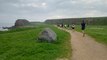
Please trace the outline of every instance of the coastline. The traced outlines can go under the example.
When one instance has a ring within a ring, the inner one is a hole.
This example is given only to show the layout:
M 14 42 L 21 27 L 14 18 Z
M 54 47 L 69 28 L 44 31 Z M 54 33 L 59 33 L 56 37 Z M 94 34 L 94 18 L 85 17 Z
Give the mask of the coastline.
M 0 31 L 7 31 L 9 29 L 4 29 L 1 27 L 10 27 L 14 25 L 14 23 L 0 23 Z

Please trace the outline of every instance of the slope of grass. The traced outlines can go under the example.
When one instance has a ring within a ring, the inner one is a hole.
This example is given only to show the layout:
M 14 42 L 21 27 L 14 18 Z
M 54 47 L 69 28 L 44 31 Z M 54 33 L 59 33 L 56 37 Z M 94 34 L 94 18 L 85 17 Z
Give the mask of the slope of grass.
M 42 31 L 45 26 L 39 26 L 41 27 L 33 28 L 29 29 L 29 28 L 20 29 L 16 29 L 11 31 L 6 32 L 8 33 L 5 32 L 1 34 L 0 35 L 0 60 L 54 60 L 62 58 L 65 58 L 70 59 L 71 46 L 70 45 L 70 37 L 69 33 L 66 32 L 58 29 L 57 28 L 52 26 L 47 26 L 53 29 L 57 34 L 58 37 L 56 38 L 58 38 L 56 42 L 54 43 L 45 43 L 47 42 L 41 43 L 37 42 L 37 40 L 36 40 L 40 31 Z
M 96 39 L 96 41 L 106 44 L 107 44 L 107 26 L 101 26 L 93 25 L 89 25 L 91 26 L 87 26 L 85 31 L 86 33 L 87 34 L 91 36 Z M 76 28 L 77 31 L 81 31 L 80 28 L 81 30 L 80 26 L 77 26 L 77 30 Z
M 15 28 L 10 30 L 9 28 L 9 31 L 0 31 L 0 34 L 10 33 L 15 32 L 23 31 L 27 30 L 34 29 L 33 27 L 26 27 L 28 28 L 24 27 L 22 28 Z

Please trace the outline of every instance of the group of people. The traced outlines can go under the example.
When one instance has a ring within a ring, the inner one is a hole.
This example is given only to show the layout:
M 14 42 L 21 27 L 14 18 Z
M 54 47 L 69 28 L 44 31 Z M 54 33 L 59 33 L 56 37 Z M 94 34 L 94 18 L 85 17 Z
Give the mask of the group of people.
M 81 23 L 81 29 L 83 34 L 83 38 L 85 36 L 85 32 L 84 32 L 86 25 L 85 21 L 83 20 Z M 57 26 L 68 28 L 66 27 L 71 27 L 74 32 L 75 28 L 75 24 L 69 25 L 70 24 L 66 25 L 61 24 Z

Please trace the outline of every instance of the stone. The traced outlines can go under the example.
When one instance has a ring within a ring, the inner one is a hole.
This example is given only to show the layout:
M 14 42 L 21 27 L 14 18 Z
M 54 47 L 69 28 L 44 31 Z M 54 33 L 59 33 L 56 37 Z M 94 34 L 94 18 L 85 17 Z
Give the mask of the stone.
M 24 19 L 17 19 L 15 23 L 15 27 L 25 26 L 26 25 L 30 24 L 30 22 L 28 20 Z
M 57 36 L 55 32 L 51 29 L 50 28 L 46 28 L 41 32 L 40 33 L 38 39 L 40 42 L 46 41 L 49 42 L 55 42 L 57 40 Z

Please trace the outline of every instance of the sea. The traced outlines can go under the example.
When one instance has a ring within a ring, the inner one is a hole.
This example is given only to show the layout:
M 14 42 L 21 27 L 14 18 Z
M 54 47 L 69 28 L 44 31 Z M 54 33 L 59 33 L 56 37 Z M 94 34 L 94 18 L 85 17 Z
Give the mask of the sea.
M 7 31 L 9 29 L 4 29 L 1 27 L 10 27 L 14 25 L 14 23 L 0 23 L 0 31 Z

